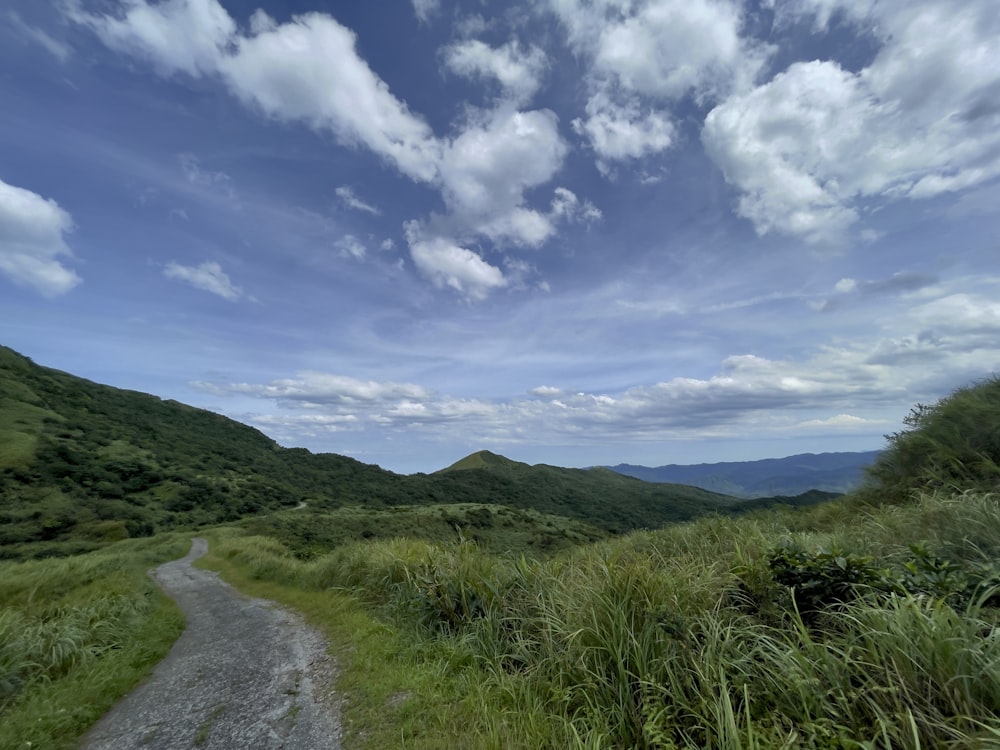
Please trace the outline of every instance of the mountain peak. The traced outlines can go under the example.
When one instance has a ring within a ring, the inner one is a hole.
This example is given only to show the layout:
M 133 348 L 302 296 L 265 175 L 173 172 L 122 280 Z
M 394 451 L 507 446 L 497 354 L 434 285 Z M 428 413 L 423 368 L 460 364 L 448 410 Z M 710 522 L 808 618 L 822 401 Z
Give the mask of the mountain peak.
M 508 471 L 518 466 L 529 466 L 513 460 L 487 450 L 481 450 L 464 457 L 438 473 L 475 469 L 497 471 Z

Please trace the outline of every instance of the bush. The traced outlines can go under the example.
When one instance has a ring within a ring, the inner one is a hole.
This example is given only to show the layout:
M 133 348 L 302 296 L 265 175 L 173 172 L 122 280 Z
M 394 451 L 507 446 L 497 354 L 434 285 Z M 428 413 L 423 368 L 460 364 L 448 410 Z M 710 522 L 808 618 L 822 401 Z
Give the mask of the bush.
M 899 502 L 911 499 L 917 490 L 991 491 L 1000 486 L 1000 378 L 994 377 L 979 384 L 959 389 L 935 405 L 917 404 L 903 420 L 909 429 L 886 436 L 889 444 L 870 469 L 866 493 L 882 501 Z

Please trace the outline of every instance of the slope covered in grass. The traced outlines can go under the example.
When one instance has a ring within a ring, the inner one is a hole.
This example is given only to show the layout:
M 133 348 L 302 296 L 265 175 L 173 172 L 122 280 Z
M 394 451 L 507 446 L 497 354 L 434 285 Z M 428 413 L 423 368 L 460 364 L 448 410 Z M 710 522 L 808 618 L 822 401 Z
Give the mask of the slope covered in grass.
M 82 733 L 153 668 L 166 653 L 183 628 L 183 616 L 146 575 L 148 566 L 184 555 L 189 545 L 187 538 L 165 535 L 153 540 L 127 540 L 90 555 L 16 563 L 0 561 L 0 748 L 73 748 Z
M 466 503 L 498 505 L 571 518 L 613 533 L 689 519 L 705 512 L 735 512 L 742 506 L 733 498 L 681 485 L 651 485 L 604 470 L 578 470 L 522 464 L 483 452 L 446 472 L 402 476 L 343 456 L 283 448 L 255 429 L 213 413 L 141 393 L 108 387 L 37 365 L 9 349 L 0 347 L 0 555 L 11 558 L 85 552 L 126 537 L 148 536 L 160 530 L 230 522 L 306 504 L 313 512 L 353 506 L 379 512 L 392 507 Z
M 927 748 L 983 748 L 1000 746 L 1000 497 L 989 490 L 1000 482 L 982 442 L 974 410 L 990 414 L 999 396 L 992 380 L 925 410 L 911 432 L 891 439 L 886 454 L 891 462 L 898 450 L 924 478 L 924 489 L 896 484 L 907 476 L 874 472 L 865 492 L 813 508 L 766 510 L 739 518 L 714 517 L 584 545 L 542 560 L 490 554 L 473 544 L 399 540 L 349 544 L 304 562 L 278 540 L 229 534 L 215 540 L 217 559 L 247 579 L 272 582 L 276 595 L 350 590 L 410 646 L 398 658 L 413 669 L 431 669 L 440 679 L 424 684 L 423 692 L 382 707 L 379 730 L 368 736 L 362 720 L 356 741 L 395 739 L 407 745 L 500 748 Z M 425 706 L 445 694 L 464 723 L 436 728 L 407 724 L 407 706 Z M 974 456 L 974 467 L 941 463 L 942 444 L 949 454 Z M 315 611 L 317 621 L 338 622 L 335 610 Z M 952 442 L 921 434 L 928 424 Z

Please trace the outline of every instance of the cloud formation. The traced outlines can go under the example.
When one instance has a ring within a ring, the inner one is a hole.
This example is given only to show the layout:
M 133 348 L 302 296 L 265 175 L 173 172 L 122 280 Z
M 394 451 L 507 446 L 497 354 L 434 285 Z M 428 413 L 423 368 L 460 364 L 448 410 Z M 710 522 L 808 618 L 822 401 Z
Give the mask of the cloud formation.
M 47 297 L 53 297 L 67 292 L 81 282 L 80 277 L 60 261 L 59 257 L 71 257 L 72 253 L 65 238 L 73 229 L 72 217 L 53 200 L 45 198 L 29 190 L 12 185 L 0 180 L 0 272 L 17 284 L 31 288 Z
M 990 0 L 859 3 L 812 0 L 801 7 L 815 14 L 815 25 L 823 30 L 836 10 L 876 35 L 880 47 L 871 64 L 854 73 L 831 59 L 794 63 L 767 83 L 729 97 L 707 115 L 702 135 L 706 151 L 740 193 L 737 212 L 751 221 L 760 235 L 776 232 L 798 236 L 811 243 L 839 242 L 861 220 L 863 210 L 874 201 L 926 198 L 980 184 L 1000 174 L 1000 105 L 1000 68 L 985 61 L 1000 59 L 1000 17 Z
M 444 61 L 447 68 L 456 74 L 471 78 L 482 78 L 498 82 L 505 96 L 517 102 L 528 102 L 541 85 L 541 78 L 547 66 L 546 54 L 538 47 L 533 45 L 525 47 L 514 41 L 509 42 L 500 47 L 494 48 L 478 40 L 468 39 L 451 44 L 443 50 Z
M 69 18 L 90 28 L 112 49 L 151 62 L 161 75 L 213 76 L 249 107 L 277 120 L 303 123 L 315 130 L 330 132 L 344 145 L 363 145 L 414 181 L 439 188 L 449 213 L 427 223 L 422 244 L 410 247 L 416 267 L 435 284 L 478 298 L 484 290 L 504 285 L 501 271 L 461 244 L 477 234 L 496 242 L 537 248 L 556 231 L 546 214 L 526 206 L 525 191 L 551 180 L 569 151 L 558 131 L 557 117 L 549 110 L 519 111 L 516 107 L 536 90 L 545 67 L 545 55 L 539 48 L 511 42 L 496 49 L 474 39 L 456 43 L 445 51 L 446 66 L 460 75 L 489 77 L 499 82 L 505 95 L 499 107 L 488 111 L 470 111 L 455 136 L 439 139 L 426 122 L 398 99 L 357 53 L 355 33 L 324 13 L 307 13 L 280 24 L 259 10 L 252 16 L 249 33 L 240 29 L 217 0 L 167 0 L 157 4 L 134 0 L 120 17 L 87 13 L 75 7 Z M 350 188 L 342 185 L 337 195 L 347 206 L 371 213 L 377 208 L 358 199 Z M 436 3 L 415 2 L 414 9 L 423 20 L 436 8 Z M 197 163 L 187 160 L 188 178 L 205 176 L 189 169 Z M 489 268 L 502 276 L 497 282 Z
M 614 172 L 610 162 L 636 159 L 668 149 L 674 143 L 676 127 L 665 108 L 688 96 L 703 102 L 746 89 L 761 71 L 770 51 L 766 46 L 740 35 L 744 20 L 741 3 L 724 0 L 647 0 L 640 2 L 613 0 L 592 3 L 581 0 L 549 0 L 549 6 L 560 20 L 571 46 L 589 65 L 587 80 L 592 93 L 585 108 L 587 116 L 574 119 L 574 130 L 588 139 L 598 158 L 598 167 L 606 176 Z
M 205 262 L 197 266 L 185 266 L 171 261 L 164 268 L 164 276 L 171 279 L 182 281 L 196 288 L 218 296 L 233 303 L 244 296 L 241 288 L 233 284 L 229 277 L 222 269 L 220 264 L 216 262 Z
M 212 385 L 216 394 L 252 395 L 289 410 L 288 430 L 299 411 L 353 419 L 350 429 L 384 428 L 434 437 L 449 434 L 459 422 L 465 440 L 482 439 L 536 445 L 599 442 L 633 443 L 755 435 L 775 437 L 859 434 L 877 437 L 898 421 L 911 403 L 968 381 L 969 374 L 1000 369 L 1000 305 L 980 293 L 951 293 L 940 289 L 931 300 L 914 299 L 890 325 L 868 339 L 820 344 L 800 358 L 775 359 L 745 353 L 723 358 L 713 374 L 699 377 L 674 377 L 617 390 L 582 390 L 563 385 L 542 384 L 515 398 L 464 398 L 412 383 L 359 381 L 339 375 L 312 372 L 292 379 L 263 384 Z
M 367 213 L 377 217 L 381 212 L 377 207 L 358 198 L 351 186 L 343 185 L 336 188 L 335 192 L 337 196 L 347 207 Z

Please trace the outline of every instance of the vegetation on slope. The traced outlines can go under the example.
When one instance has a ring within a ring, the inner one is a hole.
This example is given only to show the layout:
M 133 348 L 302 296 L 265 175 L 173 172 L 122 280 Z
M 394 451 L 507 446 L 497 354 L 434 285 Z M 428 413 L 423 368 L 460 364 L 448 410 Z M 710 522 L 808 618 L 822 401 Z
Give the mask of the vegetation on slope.
M 997 403 L 992 381 L 922 411 L 925 420 L 891 441 L 886 455 L 905 453 L 931 490 L 902 490 L 894 483 L 906 477 L 875 473 L 866 492 L 814 508 L 764 511 L 737 519 L 717 517 L 621 537 L 535 560 L 486 553 L 471 543 L 438 544 L 409 540 L 349 544 L 304 562 L 276 540 L 230 536 L 215 543 L 216 555 L 251 579 L 276 582 L 278 592 L 351 591 L 413 645 L 401 659 L 411 667 L 422 653 L 439 679 L 422 693 L 383 706 L 380 720 L 389 734 L 372 736 L 406 746 L 681 748 L 847 748 L 992 747 L 1000 745 L 1000 496 L 985 491 L 1000 482 L 983 447 L 970 448 L 978 469 L 942 463 L 941 450 L 962 454 L 964 426 L 977 420 L 967 410 Z M 437 695 L 468 722 L 437 728 L 406 724 L 407 706 L 424 706 Z M 957 440 L 917 440 L 926 424 Z M 315 611 L 317 621 L 337 622 L 335 610 Z M 922 461 L 916 459 L 914 444 L 927 448 Z M 975 490 L 965 490 L 961 477 L 969 477 Z M 355 673 L 348 654 L 347 675 Z M 977 430 L 968 436 L 980 446 Z
M 863 492 L 811 508 L 754 511 L 580 544 L 602 533 L 664 523 L 734 506 L 722 496 L 650 494 L 645 484 L 605 472 L 531 467 L 481 452 L 434 476 L 401 477 L 345 459 L 282 449 L 255 431 L 211 414 L 96 385 L 40 368 L 0 349 L 0 455 L 3 534 L 39 534 L 11 545 L 29 549 L 87 549 L 132 531 L 127 523 L 151 520 L 155 528 L 233 519 L 241 525 L 213 531 L 213 564 L 234 579 L 301 608 L 339 642 L 347 725 L 357 746 L 458 747 L 820 748 L 987 747 L 1000 745 L 1000 571 L 1000 514 L 997 436 L 1000 388 L 995 379 L 964 390 L 934 407 L 917 407 L 905 432 L 894 435 Z M 4 646 L 0 656 L 0 747 L 67 745 L 97 715 L 72 704 L 81 692 L 110 702 L 160 654 L 179 625 L 139 571 L 177 546 L 168 535 L 64 559 L 0 564 Z M 142 489 L 113 466 L 124 456 L 158 477 Z M 171 508 L 191 485 L 225 498 Z M 96 484 L 118 475 L 123 497 L 109 496 Z M 75 514 L 68 525 L 49 526 L 54 510 Z
M 886 436 L 890 445 L 869 470 L 870 480 L 864 492 L 883 501 L 904 501 L 918 492 L 930 489 L 960 492 L 970 490 L 994 491 L 1000 488 L 1000 377 L 995 377 L 962 388 L 936 405 L 917 404 L 903 420 L 908 429 Z
M 443 504 L 393 507 L 389 509 L 368 509 L 355 506 L 328 511 L 292 510 L 248 518 L 238 525 L 249 535 L 275 538 L 299 559 L 311 559 L 341 545 L 356 541 L 405 538 L 441 543 L 465 540 L 473 542 L 482 550 L 496 553 L 511 552 L 533 556 L 541 556 L 605 538 L 609 535 L 597 527 L 569 518 L 544 514 L 532 510 L 474 503 Z
M 215 414 L 145 394 L 107 387 L 37 365 L 9 349 L 0 347 L 0 554 L 9 559 L 87 552 L 119 539 L 153 535 L 156 531 L 232 522 L 306 504 L 314 512 L 354 506 L 378 512 L 392 507 L 464 503 L 501 505 L 574 519 L 612 533 L 663 525 L 714 511 L 726 512 L 740 510 L 739 500 L 680 485 L 652 485 L 603 470 L 578 470 L 520 464 L 488 453 L 475 454 L 450 470 L 430 475 L 401 476 L 342 456 L 282 448 L 257 430 Z
M 187 537 L 163 535 L 154 540 L 126 540 L 95 553 L 69 558 L 39 560 L 20 563 L 0 561 L 0 748 L 74 748 L 80 735 L 143 677 L 168 651 L 183 628 L 183 616 L 144 573 L 149 566 L 182 556 L 190 545 Z

